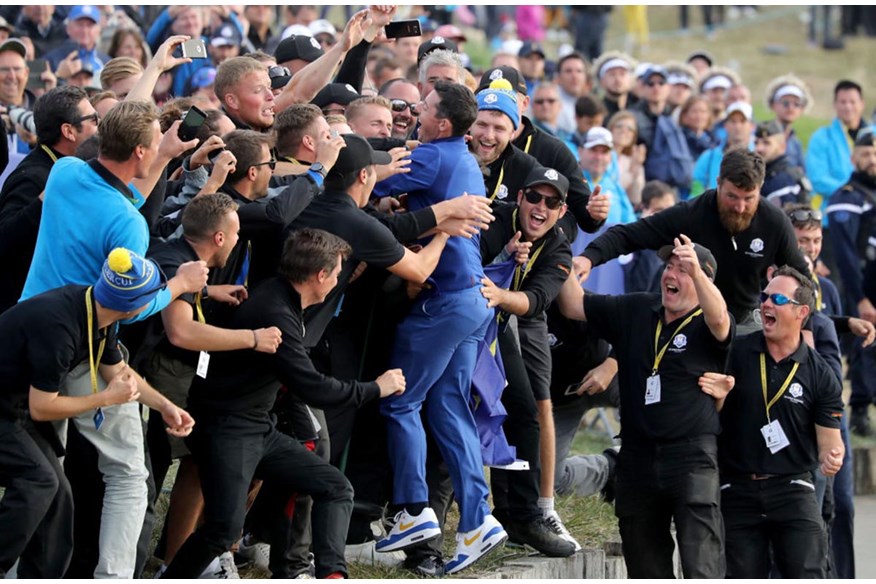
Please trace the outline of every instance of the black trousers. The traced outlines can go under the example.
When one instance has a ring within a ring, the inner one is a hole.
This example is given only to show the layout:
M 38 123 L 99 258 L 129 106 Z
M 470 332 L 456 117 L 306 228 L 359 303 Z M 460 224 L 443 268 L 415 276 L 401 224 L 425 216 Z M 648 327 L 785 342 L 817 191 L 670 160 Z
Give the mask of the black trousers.
M 782 476 L 761 480 L 722 478 L 721 504 L 726 530 L 727 578 L 768 578 L 770 574 L 770 548 L 776 567 L 783 578 L 826 578 L 826 534 L 812 483 L 811 472 L 798 475 Z
M 491 483 L 494 506 L 497 510 L 497 518 L 523 523 L 537 519 L 541 514 L 537 506 L 539 494 L 540 465 L 539 458 L 539 437 L 540 433 L 535 398 L 524 363 L 520 347 L 511 326 L 499 334 L 499 345 L 508 384 L 503 391 L 501 402 L 507 411 L 507 417 L 502 427 L 509 444 L 517 449 L 517 458 L 529 462 L 529 470 L 510 471 L 491 469 Z
M 312 518 L 316 576 L 322 578 L 334 572 L 347 573 L 344 558 L 345 540 L 352 507 L 353 492 L 349 483 L 337 469 L 293 439 L 277 431 L 272 422 L 251 420 L 235 415 L 214 415 L 198 412 L 198 425 L 187 443 L 198 466 L 205 503 L 204 523 L 190 536 L 164 574 L 164 578 L 196 578 L 215 557 L 228 550 L 240 536 L 244 523 L 246 499 L 251 479 L 258 478 L 283 486 L 290 493 L 307 493 L 313 498 Z M 284 515 L 275 518 L 287 525 Z
M 719 506 L 719 479 L 715 436 L 702 436 L 697 438 L 644 448 L 624 444 L 620 451 L 616 471 L 616 514 L 618 518 L 624 556 L 630 578 L 674 578 L 672 558 L 674 547 L 670 526 L 674 518 L 684 578 L 723 578 L 725 571 L 722 518 Z
M 23 422 L 0 419 L 0 486 L 5 487 L 5 493 L 0 503 L 0 579 L 19 559 L 18 578 L 62 578 L 71 559 L 73 547 L 73 500 L 70 487 L 60 463 L 55 449 L 30 421 Z

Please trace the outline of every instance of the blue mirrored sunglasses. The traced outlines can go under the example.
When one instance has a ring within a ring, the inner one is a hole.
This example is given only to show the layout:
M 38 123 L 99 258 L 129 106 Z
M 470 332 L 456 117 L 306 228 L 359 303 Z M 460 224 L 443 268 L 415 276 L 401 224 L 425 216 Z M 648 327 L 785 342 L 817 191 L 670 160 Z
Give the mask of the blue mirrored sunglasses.
M 768 294 L 764 292 L 760 292 L 760 302 L 765 303 L 767 299 L 770 299 L 774 305 L 779 306 L 783 306 L 787 304 L 800 305 L 799 302 L 780 293 Z

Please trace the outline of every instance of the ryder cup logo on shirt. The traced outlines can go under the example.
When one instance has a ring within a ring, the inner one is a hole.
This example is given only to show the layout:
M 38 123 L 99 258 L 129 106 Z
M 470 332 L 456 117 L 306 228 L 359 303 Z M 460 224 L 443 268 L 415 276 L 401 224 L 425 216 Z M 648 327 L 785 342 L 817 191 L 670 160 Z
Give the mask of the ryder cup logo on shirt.
M 755 238 L 755 239 L 751 241 L 750 248 L 753 252 L 758 253 L 762 252 L 764 248 L 764 244 L 763 240 L 759 238 Z
M 507 198 L 508 194 L 508 189 L 506 185 L 502 184 L 499 188 L 497 194 L 497 198 L 499 199 L 503 199 Z
M 795 398 L 801 398 L 803 391 L 801 384 L 797 383 L 793 383 L 789 389 L 789 395 Z
M 678 334 L 673 340 L 673 344 L 677 349 L 682 350 L 686 347 L 687 343 L 687 337 L 683 334 Z

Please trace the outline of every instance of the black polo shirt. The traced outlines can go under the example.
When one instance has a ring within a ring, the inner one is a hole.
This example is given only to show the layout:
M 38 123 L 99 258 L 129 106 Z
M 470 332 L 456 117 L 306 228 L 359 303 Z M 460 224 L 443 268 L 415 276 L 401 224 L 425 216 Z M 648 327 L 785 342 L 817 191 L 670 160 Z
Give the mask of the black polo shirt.
M 531 318 L 541 315 L 556 297 L 571 272 L 572 266 L 571 248 L 562 230 L 556 224 L 539 240 L 532 242 L 530 253 L 531 264 L 525 270 L 525 275 L 518 290 L 529 298 L 529 310 L 523 317 Z M 483 265 L 491 263 L 502 251 L 505 246 L 519 229 L 519 221 L 515 217 L 518 205 L 503 205 L 494 209 L 495 221 L 491 224 L 489 229 L 481 233 L 480 244 Z
M 87 286 L 69 285 L 41 294 L 19 303 L 0 315 L 0 418 L 13 419 L 27 417 L 27 400 L 30 387 L 51 393 L 59 392 L 66 374 L 81 362 L 89 358 L 86 298 Z M 101 363 L 111 365 L 119 363 L 123 358 L 117 342 L 117 325 L 111 325 L 109 329 Z M 91 300 L 94 313 L 92 337 L 94 343 L 93 354 L 97 358 L 100 342 L 107 330 L 97 328 L 96 309 L 92 295 Z
M 308 310 L 305 318 L 307 325 L 306 344 L 310 347 L 314 346 L 337 311 L 352 273 L 360 262 L 366 262 L 369 267 L 386 268 L 399 262 L 405 256 L 405 249 L 395 237 L 390 229 L 373 216 L 358 207 L 350 195 L 342 191 L 327 191 L 324 195 L 315 199 L 290 226 L 290 231 L 305 228 L 322 229 L 343 239 L 352 247 L 353 253 L 344 263 L 338 278 L 338 284 L 323 303 Z
M 765 474 L 790 475 L 814 470 L 818 464 L 818 452 L 815 425 L 839 429 L 843 408 L 840 384 L 824 359 L 801 340 L 799 348 L 791 355 L 776 364 L 767 351 L 763 332 L 758 332 L 738 338 L 731 351 L 729 371 L 736 379 L 735 386 L 726 399 L 721 415 L 723 430 L 719 443 L 719 455 L 722 474 L 730 477 L 734 475 Z M 769 400 L 775 396 L 797 362 L 799 366 L 786 392 L 770 409 L 770 420 L 778 420 L 790 444 L 773 455 L 767 447 L 760 429 L 768 423 L 761 380 L 760 354 L 765 355 Z
M 235 415 L 257 422 L 267 422 L 281 384 L 305 404 L 322 408 L 333 406 L 357 407 L 380 396 L 377 382 L 341 381 L 321 374 L 314 367 L 304 346 L 304 326 L 300 295 L 288 282 L 279 278 L 272 278 L 263 282 L 237 310 L 230 324 L 233 329 L 256 329 L 277 326 L 282 334 L 282 341 L 275 355 L 248 350 L 230 351 L 212 362 L 206 380 L 195 376 L 187 404 L 195 417 L 197 413 Z M 292 427 L 301 428 L 310 423 L 310 416 L 301 408 L 293 416 L 296 420 Z
M 617 356 L 622 419 L 621 434 L 624 447 L 649 447 L 655 443 L 666 442 L 703 435 L 716 435 L 721 431 L 715 400 L 700 389 L 697 379 L 708 371 L 724 372 L 731 342 L 735 332 L 735 322 L 732 317 L 728 339 L 722 342 L 714 338 L 701 313 L 675 335 L 676 330 L 695 310 L 663 326 L 658 342 L 660 348 L 669 343 L 659 366 L 661 386 L 661 401 L 645 406 L 646 379 L 651 375 L 655 357 L 655 335 L 659 319 L 664 318 L 660 295 L 636 293 L 618 296 L 585 295 L 584 304 L 587 323 L 613 346 Z
M 150 259 L 156 262 L 169 279 L 174 277 L 180 265 L 187 262 L 200 260 L 196 252 L 183 236 L 151 247 L 148 255 Z M 149 333 L 156 335 L 156 348 L 165 354 L 192 366 L 196 366 L 199 358 L 199 352 L 183 349 L 170 343 L 167 338 L 161 315 L 149 320 L 154 329 Z M 195 293 L 185 293 L 176 298 L 192 305 L 193 319 L 198 320 L 195 305 Z M 202 304 L 202 310 L 208 311 L 210 302 L 204 300 Z

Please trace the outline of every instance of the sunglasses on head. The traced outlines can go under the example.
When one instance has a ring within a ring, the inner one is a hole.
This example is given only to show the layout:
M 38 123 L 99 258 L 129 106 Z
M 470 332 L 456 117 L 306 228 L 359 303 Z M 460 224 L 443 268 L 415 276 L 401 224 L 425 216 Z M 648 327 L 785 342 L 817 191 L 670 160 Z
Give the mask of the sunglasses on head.
M 268 68 L 269 78 L 274 79 L 274 78 L 292 76 L 288 68 L 283 66 L 272 66 Z
M 530 203 L 535 205 L 539 204 L 543 199 L 548 209 L 555 210 L 559 209 L 563 205 L 563 201 L 558 197 L 550 196 L 546 196 L 534 190 L 526 190 L 524 193 L 524 198 Z
M 780 293 L 768 294 L 764 292 L 760 292 L 760 300 L 761 304 L 765 303 L 767 299 L 771 300 L 775 306 L 783 306 L 788 304 L 799 305 L 801 304 L 799 302 Z
M 797 209 L 788 214 L 790 218 L 793 222 L 802 223 L 812 220 L 821 222 L 823 217 L 820 210 L 812 209 Z
M 406 109 L 410 109 L 411 114 L 414 116 L 418 116 L 419 114 L 416 110 L 416 104 L 407 101 L 399 98 L 390 100 L 391 106 L 392 111 L 398 113 L 402 112 Z

